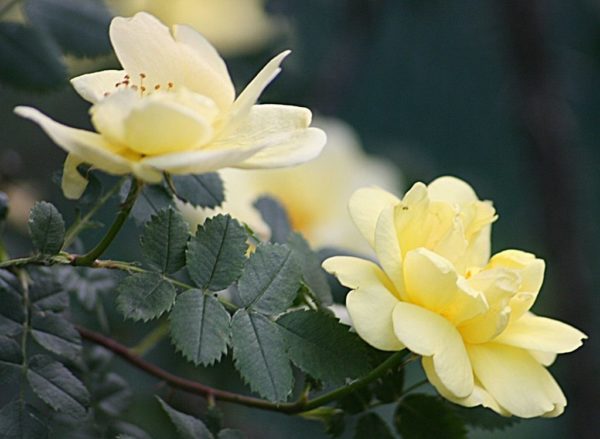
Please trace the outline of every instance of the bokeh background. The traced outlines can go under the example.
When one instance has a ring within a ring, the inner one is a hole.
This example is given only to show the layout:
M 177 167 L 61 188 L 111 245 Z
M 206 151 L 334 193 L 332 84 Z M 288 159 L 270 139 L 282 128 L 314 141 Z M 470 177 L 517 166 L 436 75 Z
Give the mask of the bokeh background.
M 472 437 L 598 437 L 600 406 L 600 357 L 597 339 L 600 335 L 600 281 L 597 251 L 600 246 L 597 219 L 600 215 L 600 5 L 597 0 L 339 0 L 271 0 L 265 3 L 247 0 L 254 12 L 227 12 L 221 22 L 210 18 L 214 40 L 226 55 L 235 85 L 242 87 L 271 56 L 285 48 L 293 49 L 280 76 L 262 97 L 263 102 L 281 102 L 307 106 L 318 115 L 340 118 L 356 129 L 365 150 L 399 166 L 403 187 L 450 173 L 471 182 L 481 198 L 493 200 L 500 217 L 493 230 L 493 251 L 514 247 L 531 251 L 547 260 L 546 282 L 533 311 L 571 322 L 591 337 L 576 353 L 561 356 L 552 369 L 570 401 L 565 414 L 557 419 L 524 421 L 501 433 L 473 432 Z M 73 214 L 74 205 L 65 201 L 53 179 L 65 156 L 37 127 L 13 115 L 12 108 L 19 104 L 34 105 L 61 122 L 88 128 L 87 106 L 60 77 L 60 70 L 37 70 L 38 80 L 51 82 L 51 90 L 29 91 L 6 65 L 0 65 L 0 188 L 11 195 L 13 220 L 9 226 L 7 244 L 16 257 L 27 250 L 25 219 L 32 200 L 45 199 L 55 202 L 65 214 Z M 225 405 L 226 424 L 239 425 L 255 438 L 309 438 L 326 437 L 317 423 Z M 167 420 L 150 396 L 157 389 L 155 381 L 117 361 L 114 365 L 147 395 L 136 400 L 128 416 L 148 431 L 161 432 Z M 242 388 L 242 384 L 227 359 L 222 370 L 185 368 L 165 340 L 148 357 L 166 367 L 225 388 Z M 104 56 L 83 60 L 68 56 L 64 65 L 71 75 L 117 65 L 113 57 Z M 143 325 L 124 325 L 119 315 L 107 315 L 117 337 L 126 342 L 138 340 L 146 329 Z M 111 0 L 112 14 L 156 7 L 155 13 L 175 14 L 173 7 L 150 5 L 148 1 Z M 29 22 L 22 12 L 23 2 L 0 0 L 0 22 Z M 113 254 L 134 258 L 136 234 L 132 224 L 114 245 Z M 7 32 L 0 32 L 0 64 L 15 57 L 6 47 Z M 179 393 L 173 398 L 201 412 L 204 402 Z M 189 10 L 180 21 L 199 26 Z M 235 36 L 218 33 L 233 26 Z M 92 231 L 83 236 L 91 242 L 97 235 Z M 202 15 L 202 0 L 192 5 Z

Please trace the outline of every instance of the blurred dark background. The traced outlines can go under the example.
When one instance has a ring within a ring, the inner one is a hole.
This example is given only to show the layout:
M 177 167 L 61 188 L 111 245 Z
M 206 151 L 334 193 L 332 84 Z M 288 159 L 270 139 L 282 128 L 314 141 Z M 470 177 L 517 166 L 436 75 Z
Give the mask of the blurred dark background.
M 270 55 L 290 46 L 295 52 L 285 62 L 284 71 L 262 100 L 306 105 L 317 113 L 342 118 L 358 130 L 366 150 L 389 158 L 401 168 L 407 186 L 416 180 L 427 181 L 444 174 L 456 175 L 471 183 L 481 198 L 493 200 L 500 217 L 493 230 L 493 251 L 514 247 L 534 252 L 547 261 L 546 281 L 533 311 L 570 322 L 591 336 L 584 346 L 573 354 L 560 356 L 552 370 L 570 402 L 564 415 L 557 419 L 524 421 L 496 436 L 564 438 L 569 437 L 597 437 L 600 408 L 600 357 L 597 339 L 600 333 L 599 269 L 597 251 L 600 241 L 595 221 L 600 215 L 600 3 L 596 0 L 549 1 L 514 0 L 271 0 L 267 6 L 272 14 L 285 17 L 287 32 L 259 52 L 230 59 L 235 85 L 244 85 Z M 54 172 L 60 168 L 65 155 L 37 127 L 12 115 L 12 108 L 20 103 L 35 106 L 58 120 L 74 126 L 88 127 L 87 105 L 67 86 L 42 94 L 18 90 L 0 82 L 0 189 L 23 187 L 36 199 L 49 199 L 70 213 L 74 207 L 62 198 L 58 185 L 51 183 Z M 297 438 L 325 436 L 318 424 L 226 405 L 227 423 L 242 425 L 256 437 Z M 214 370 L 187 370 L 189 374 L 227 388 L 242 385 L 229 382 Z M 148 395 L 155 390 L 155 381 L 119 363 L 130 381 L 148 389 Z M 168 368 L 177 359 L 166 341 L 149 356 Z M 131 418 L 146 424 L 153 401 L 148 397 L 135 405 Z M 15 226 L 9 244 L 16 255 L 27 250 L 18 234 L 24 232 Z M 127 255 L 135 233 L 123 234 L 114 253 Z M 126 342 L 140 337 L 135 331 L 121 334 Z M 120 316 L 109 316 L 114 327 L 121 325 Z M 202 405 L 197 399 L 177 394 L 178 398 Z M 13 199 L 27 204 L 25 192 Z M 491 437 L 488 433 L 477 431 L 473 437 Z M 162 416 L 149 422 L 160 424 Z

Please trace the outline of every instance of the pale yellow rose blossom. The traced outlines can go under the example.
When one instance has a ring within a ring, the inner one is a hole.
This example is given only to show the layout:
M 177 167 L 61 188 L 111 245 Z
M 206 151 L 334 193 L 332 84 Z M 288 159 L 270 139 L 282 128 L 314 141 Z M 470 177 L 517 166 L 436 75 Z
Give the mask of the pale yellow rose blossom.
M 17 107 L 14 112 L 37 123 L 55 142 L 69 153 L 65 163 L 62 186 L 66 197 L 79 198 L 87 182 L 77 171 L 78 164 L 86 163 L 111 174 L 121 175 L 132 173 L 139 179 L 152 183 L 160 182 L 165 171 L 174 174 L 203 173 L 226 167 L 249 168 L 264 168 L 289 166 L 304 162 L 318 156 L 325 143 L 325 135 L 322 130 L 310 127 L 311 113 L 307 108 L 284 105 L 255 105 L 263 89 L 280 73 L 280 64 L 290 51 L 285 51 L 272 59 L 237 97 L 224 61 L 210 43 L 200 34 L 191 28 L 183 25 L 173 27 L 172 31 L 150 14 L 140 12 L 131 18 L 114 18 L 110 26 L 110 38 L 123 70 L 107 70 L 75 77 L 71 82 L 77 92 L 92 104 L 90 111 L 92 124 L 98 133 L 67 127 L 54 121 L 33 108 Z
M 280 201 L 286 209 L 293 229 L 302 233 L 312 246 L 316 248 L 327 246 L 339 247 L 364 254 L 372 252 L 348 217 L 346 201 L 355 190 L 367 184 L 376 184 L 389 190 L 398 191 L 401 177 L 398 170 L 390 163 L 366 154 L 362 149 L 358 136 L 350 126 L 340 120 L 329 118 L 317 118 L 313 124 L 327 133 L 327 146 L 318 158 L 293 168 L 254 171 L 250 173 L 232 169 L 220 171 L 226 190 L 226 200 L 222 207 L 215 209 L 195 208 L 190 205 L 180 205 L 180 209 L 193 229 L 207 218 L 219 213 L 228 213 L 247 224 L 263 239 L 269 239 L 270 229 L 253 205 L 259 196 L 268 195 Z
M 389 351 L 407 349 L 422 356 L 422 364 L 429 380 L 444 397 L 463 406 L 483 405 L 501 414 L 528 418 L 540 416 L 555 417 L 563 412 L 567 400 L 547 368 L 557 355 L 578 349 L 586 335 L 574 328 L 559 321 L 534 315 L 530 311 L 543 281 L 544 261 L 520 250 L 507 250 L 490 257 L 490 225 L 497 218 L 490 202 L 480 201 L 467 183 L 453 177 L 440 177 L 428 186 L 417 182 L 401 200 L 389 193 L 375 187 L 360 189 L 350 198 L 350 213 L 356 225 L 375 250 L 380 265 L 355 257 L 333 257 L 324 262 L 323 267 L 352 290 L 348 295 L 346 304 L 355 328 L 361 337 L 376 348 Z
M 120 15 L 128 16 L 140 11 L 145 11 L 154 15 L 166 24 L 170 25 L 182 23 L 190 26 L 201 32 L 220 52 L 226 55 L 237 55 L 255 51 L 263 47 L 285 28 L 285 23 L 277 17 L 268 14 L 265 9 L 265 0 L 113 0 L 106 2 L 111 9 Z

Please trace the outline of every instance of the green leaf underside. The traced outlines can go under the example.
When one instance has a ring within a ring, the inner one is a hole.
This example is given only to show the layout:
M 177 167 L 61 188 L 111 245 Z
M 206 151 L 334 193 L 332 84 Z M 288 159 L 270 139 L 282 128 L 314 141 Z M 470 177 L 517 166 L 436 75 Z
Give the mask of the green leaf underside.
M 197 365 L 201 364 L 207 365 L 219 360 L 226 351 L 229 338 L 230 322 L 230 316 L 218 299 L 197 289 L 191 289 L 179 295 L 170 314 L 171 336 L 176 346 L 188 360 Z
M 270 229 L 271 233 L 271 241 L 277 243 L 286 243 L 292 231 L 289 218 L 285 209 L 278 200 L 267 196 L 262 196 L 255 201 L 254 206 L 260 213 L 263 220 L 266 222 Z
M 236 367 L 245 380 L 255 392 L 272 401 L 285 401 L 292 390 L 293 380 L 292 369 L 286 354 L 286 349 L 283 337 L 277 325 L 265 316 L 239 309 L 231 319 L 233 355 Z
M 19 344 L 14 340 L 0 334 L 0 385 L 9 382 L 17 377 L 20 371 L 23 358 Z
M 108 28 L 111 18 L 111 14 L 102 2 L 91 0 L 28 0 L 25 4 L 25 11 L 30 22 L 37 28 L 41 29 L 50 35 L 60 46 L 65 52 L 81 57 L 85 56 L 92 57 L 109 53 L 111 49 L 110 42 L 108 38 Z
M 284 315 L 277 320 L 288 348 L 288 354 L 291 360 L 301 369 L 313 377 L 329 384 L 338 385 L 344 384 L 346 378 L 356 378 L 369 372 L 368 358 L 362 342 L 358 336 L 348 331 L 349 327 L 341 324 L 334 318 L 322 312 L 306 311 L 296 311 Z
M 0 80 L 18 87 L 35 90 L 46 90 L 56 88 L 67 83 L 67 70 L 59 50 L 54 43 L 37 30 L 23 24 L 12 22 L 0 22 Z
M 48 431 L 46 423 L 41 418 L 36 408 L 19 400 L 16 400 L 9 403 L 0 409 L 0 431 L 3 439 L 42 439 L 48 437 Z
M 181 439 L 212 439 L 213 436 L 202 421 L 192 416 L 176 410 L 170 406 L 159 397 L 157 395 L 157 399 L 164 410 L 167 414 L 174 425 Z
M 220 206 L 225 199 L 223 183 L 218 173 L 207 173 L 203 174 L 182 176 L 173 176 L 172 179 L 174 184 L 177 197 L 183 201 L 196 206 L 207 208 L 214 208 Z
M 0 270 L 0 334 L 7 336 L 12 336 L 21 332 L 25 317 L 23 311 L 23 306 L 20 288 L 17 278 L 9 272 L 5 270 Z
M 260 244 L 248 260 L 238 283 L 238 294 L 244 307 L 268 314 L 275 314 L 285 311 L 293 301 L 298 291 L 300 280 L 300 267 L 291 250 L 287 246 L 278 244 Z
M 29 362 L 29 368 L 27 372 L 27 378 L 30 385 L 34 392 L 47 404 L 55 410 L 62 412 L 75 418 L 81 418 L 85 416 L 87 408 L 89 404 L 89 395 L 87 390 L 78 378 L 75 377 L 65 366 L 49 357 L 42 355 L 36 355 L 31 358 Z
M 117 306 L 120 312 L 127 318 L 134 320 L 142 320 L 146 321 L 158 317 L 171 308 L 176 296 L 176 291 L 173 285 L 167 281 L 158 273 L 138 273 L 124 279 L 118 286 Z
M 75 360 L 81 352 L 81 340 L 78 332 L 70 322 L 60 315 L 49 313 L 40 314 L 36 313 L 32 316 L 31 323 L 32 327 L 31 334 L 35 341 L 48 350 L 69 359 Z
M 175 207 L 172 197 L 162 185 L 147 185 L 142 190 L 131 212 L 132 216 L 138 224 L 144 224 L 150 219 L 152 215 L 156 214 L 161 211 L 170 207 Z M 129 188 L 130 182 L 122 187 L 121 193 L 127 194 Z
M 325 305 L 331 305 L 333 301 L 331 289 L 327 280 L 327 275 L 321 266 L 321 262 L 317 254 L 313 252 L 305 239 L 298 233 L 294 233 L 289 236 L 288 245 L 296 255 L 297 259 L 302 261 L 301 267 L 302 269 L 302 278 L 303 282 L 320 304 Z
M 396 410 L 394 417 L 394 423 L 398 432 L 406 439 L 437 439 L 441 437 L 451 439 L 467 438 L 467 436 L 464 424 L 460 417 L 440 397 L 421 394 L 412 394 L 402 399 Z
M 30 212 L 28 223 L 30 233 L 35 249 L 41 253 L 51 255 L 59 252 L 63 244 L 65 232 L 65 226 L 63 218 L 56 208 L 50 203 L 42 201 L 35 204 Z
M 196 235 L 190 239 L 186 253 L 187 261 L 187 270 L 193 282 L 202 289 L 212 291 L 218 291 L 226 288 L 239 278 L 246 258 L 245 254 L 247 250 L 247 234 L 243 227 L 235 220 L 228 215 L 218 215 L 206 220 L 204 224 L 198 228 Z
M 69 298 L 64 286 L 59 281 L 57 277 L 57 267 L 32 267 L 28 271 L 32 281 L 29 287 L 29 292 L 30 300 L 36 310 L 42 311 L 59 312 L 65 310 L 69 305 Z
M 373 438 L 382 439 L 394 439 L 394 436 L 390 429 L 383 419 L 378 415 L 374 413 L 367 413 L 359 418 L 354 435 L 354 439 L 369 439 Z
M 141 239 L 142 252 L 145 259 L 150 265 L 164 273 L 173 273 L 177 271 L 185 265 L 185 252 L 189 233 L 187 224 L 184 220 L 180 213 L 170 208 L 160 211 L 160 212 L 152 217 L 145 227 Z

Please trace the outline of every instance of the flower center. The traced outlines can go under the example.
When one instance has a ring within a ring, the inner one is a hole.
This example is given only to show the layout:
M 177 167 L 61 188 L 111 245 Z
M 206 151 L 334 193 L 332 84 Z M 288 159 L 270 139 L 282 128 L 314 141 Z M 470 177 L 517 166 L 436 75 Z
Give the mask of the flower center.
M 175 86 L 173 82 L 170 81 L 165 84 L 156 83 L 152 87 L 148 88 L 148 84 L 146 82 L 147 75 L 144 73 L 140 73 L 137 77 L 138 81 L 133 80 L 129 74 L 124 75 L 123 79 L 115 84 L 115 89 L 120 90 L 124 88 L 139 92 L 140 97 L 148 96 L 155 92 L 158 92 L 162 90 L 169 91 L 173 91 Z M 112 93 L 109 91 L 104 92 L 104 97 L 108 97 Z

